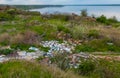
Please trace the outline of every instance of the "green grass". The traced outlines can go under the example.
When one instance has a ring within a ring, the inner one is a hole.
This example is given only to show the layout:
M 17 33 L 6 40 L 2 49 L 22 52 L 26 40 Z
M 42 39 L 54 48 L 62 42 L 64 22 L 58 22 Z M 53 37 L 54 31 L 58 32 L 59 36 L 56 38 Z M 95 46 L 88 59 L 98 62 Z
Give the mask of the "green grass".
M 119 78 L 120 76 L 119 72 L 120 74 L 120 66 L 119 68 L 120 62 L 118 61 L 111 60 L 101 59 L 97 59 L 99 60 L 95 59 L 94 60 L 92 59 L 86 59 L 88 60 L 84 60 L 80 63 L 80 67 L 79 65 L 78 69 L 74 69 L 74 71 L 80 75 L 82 75 L 86 76 L 90 78 Z
M 120 52 L 120 50 L 119 46 L 118 46 L 113 43 L 113 45 L 106 44 L 110 42 L 109 41 L 104 39 L 94 39 L 96 40 L 92 40 L 81 45 L 76 46 L 75 51 L 75 52 L 79 53 L 80 52 Z
M 13 53 L 14 51 L 10 49 L 1 49 L 0 51 L 0 55 L 7 55 Z
M 33 63 L 22 61 L 12 61 L 8 62 L 5 63 L 1 64 L 0 65 L 0 78 L 54 78 L 52 74 L 45 69 L 40 66 L 40 65 Z
M 80 77 L 76 75 L 76 76 L 71 73 L 71 74 L 68 73 L 60 70 L 59 68 L 51 67 L 53 68 L 48 67 L 45 65 L 41 65 L 38 63 L 34 62 L 22 61 L 23 60 L 19 61 L 15 60 L 14 61 L 10 61 L 2 63 L 0 63 L 0 78 L 74 78 L 72 77 L 77 78 L 83 78 L 85 77 Z
M 40 51 L 49 52 L 47 51 L 51 49 L 48 47 L 39 46 L 39 49 L 42 50 Z

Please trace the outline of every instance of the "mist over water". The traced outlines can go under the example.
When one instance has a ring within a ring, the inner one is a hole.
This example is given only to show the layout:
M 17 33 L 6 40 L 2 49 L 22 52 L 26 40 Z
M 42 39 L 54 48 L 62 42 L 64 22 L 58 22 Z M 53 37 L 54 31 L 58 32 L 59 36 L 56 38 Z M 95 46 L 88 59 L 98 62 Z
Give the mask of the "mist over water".
M 30 11 L 38 11 L 42 13 L 42 14 L 47 13 L 53 13 L 57 12 L 64 13 L 71 13 L 69 14 L 74 13 L 80 15 L 81 10 L 86 9 L 87 9 L 87 10 L 89 16 L 93 15 L 97 17 L 103 15 L 104 15 L 109 18 L 115 16 L 116 16 L 116 17 L 120 22 L 120 6 L 65 6 L 63 7 L 53 7 L 38 9 L 33 9 Z

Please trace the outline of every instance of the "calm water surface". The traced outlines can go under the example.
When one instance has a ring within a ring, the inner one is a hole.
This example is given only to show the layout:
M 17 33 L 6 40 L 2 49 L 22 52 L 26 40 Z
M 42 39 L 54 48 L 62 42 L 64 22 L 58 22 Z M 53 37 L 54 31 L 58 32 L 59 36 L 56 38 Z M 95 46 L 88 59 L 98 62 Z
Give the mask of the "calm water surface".
M 116 16 L 119 21 L 120 21 L 120 6 L 66 6 L 62 7 L 53 7 L 38 9 L 33 9 L 30 11 L 38 11 L 42 13 L 42 14 L 47 13 L 53 13 L 57 12 L 64 13 L 71 13 L 80 14 L 81 10 L 86 9 L 87 9 L 88 14 L 89 16 L 93 15 L 97 16 L 101 16 L 102 14 L 108 17 L 109 18 L 115 16 Z

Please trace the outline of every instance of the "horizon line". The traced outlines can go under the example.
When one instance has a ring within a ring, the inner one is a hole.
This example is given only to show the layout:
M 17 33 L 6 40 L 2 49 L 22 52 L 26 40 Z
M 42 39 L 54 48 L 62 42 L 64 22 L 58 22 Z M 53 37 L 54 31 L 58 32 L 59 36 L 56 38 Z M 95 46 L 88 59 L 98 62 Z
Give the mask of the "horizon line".
M 70 6 L 97 6 L 110 5 L 120 5 L 120 4 L 0 4 L 1 5 L 57 5 Z

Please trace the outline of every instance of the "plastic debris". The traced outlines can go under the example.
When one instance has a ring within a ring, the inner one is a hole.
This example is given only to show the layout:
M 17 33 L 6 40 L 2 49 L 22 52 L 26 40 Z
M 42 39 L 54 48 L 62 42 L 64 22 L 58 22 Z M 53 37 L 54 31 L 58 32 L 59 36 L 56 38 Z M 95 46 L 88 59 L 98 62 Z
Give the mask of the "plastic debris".
M 50 50 L 48 51 L 49 53 L 54 52 L 59 52 L 60 53 L 67 52 L 71 53 L 73 48 L 73 45 L 69 45 L 65 40 L 63 43 L 59 43 L 58 41 L 51 40 L 53 41 L 42 41 L 40 44 L 44 47 L 50 47 Z
M 108 42 L 110 43 L 106 43 L 109 45 L 113 45 L 115 44 Z
M 29 50 L 31 50 L 38 51 L 39 49 L 35 47 L 30 47 Z

